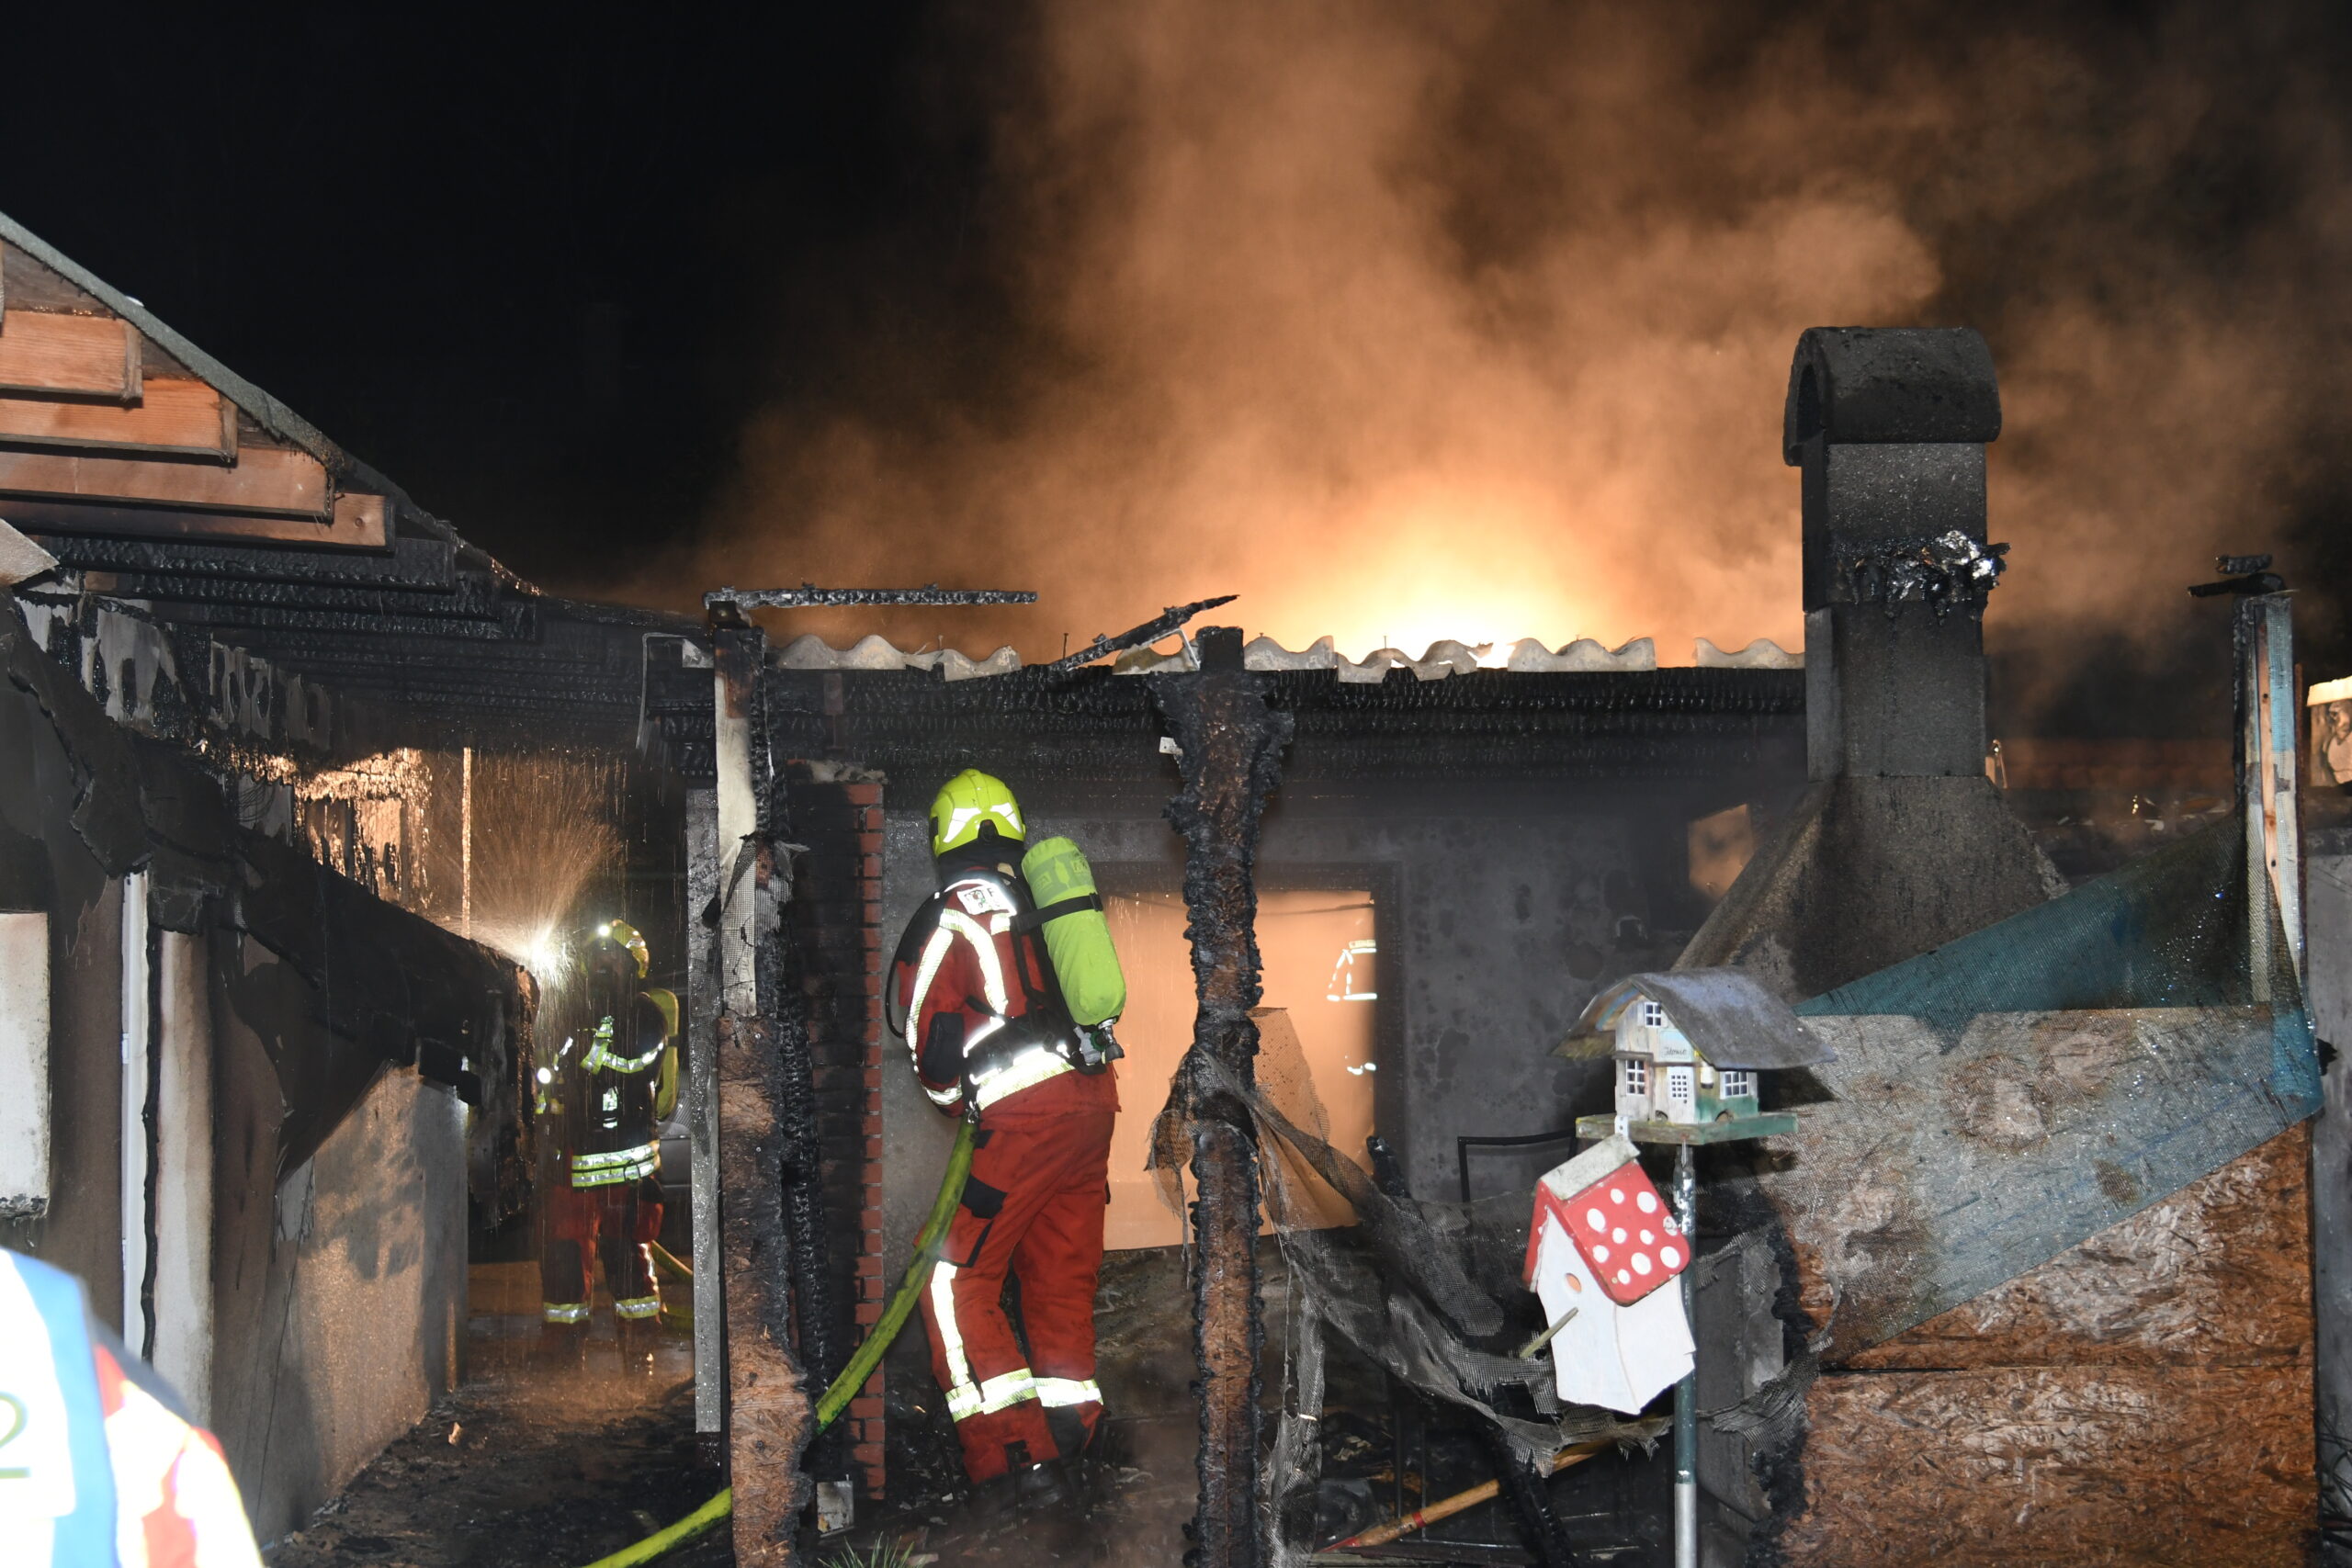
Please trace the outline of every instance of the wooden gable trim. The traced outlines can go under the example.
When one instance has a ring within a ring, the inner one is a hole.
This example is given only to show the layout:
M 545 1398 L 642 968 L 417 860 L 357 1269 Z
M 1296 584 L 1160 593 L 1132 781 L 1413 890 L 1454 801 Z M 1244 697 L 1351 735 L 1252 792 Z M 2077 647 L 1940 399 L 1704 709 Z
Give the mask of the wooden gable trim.
M 236 409 L 203 380 L 146 378 L 141 400 L 131 405 L 0 395 L 0 446 L 28 446 L 105 449 L 206 457 L 223 464 L 234 461 L 239 449 Z
M 59 500 L 0 501 L 0 516 L 28 535 L 68 534 L 143 538 L 176 538 L 218 543 L 286 544 L 322 548 L 381 550 L 390 547 L 389 501 L 382 495 L 350 493 L 334 496 L 331 517 L 324 521 L 258 514 L 97 504 Z
M 306 454 L 289 449 L 252 448 L 242 451 L 232 467 L 40 452 L 0 452 L 0 494 L 136 502 L 328 520 L 332 495 L 324 466 Z
M 110 316 L 72 315 L 17 310 L 0 310 L 0 392 L 35 392 L 102 398 L 126 404 L 140 397 L 142 378 L 141 337 L 130 322 Z

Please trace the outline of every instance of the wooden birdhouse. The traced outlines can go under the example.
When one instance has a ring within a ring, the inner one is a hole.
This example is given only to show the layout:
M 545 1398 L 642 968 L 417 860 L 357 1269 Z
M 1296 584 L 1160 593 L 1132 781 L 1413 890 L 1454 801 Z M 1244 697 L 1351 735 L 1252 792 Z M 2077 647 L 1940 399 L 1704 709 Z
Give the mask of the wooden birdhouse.
M 1559 1054 L 1572 1059 L 1611 1060 L 1614 1072 L 1614 1114 L 1589 1119 L 1598 1134 L 1621 1126 L 1639 1141 L 1708 1143 L 1794 1132 L 1793 1116 L 1764 1112 L 1759 1097 L 1766 1073 L 1828 1061 L 1832 1055 L 1781 1000 L 1743 970 L 1722 968 L 1635 975 L 1614 983 L 1596 995 Z

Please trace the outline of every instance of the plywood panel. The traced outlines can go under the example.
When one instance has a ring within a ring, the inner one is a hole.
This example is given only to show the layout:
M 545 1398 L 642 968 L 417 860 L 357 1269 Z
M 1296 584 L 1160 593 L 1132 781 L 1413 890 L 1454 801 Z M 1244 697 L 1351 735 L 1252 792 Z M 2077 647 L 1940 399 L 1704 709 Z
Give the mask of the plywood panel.
M 221 468 L 183 463 L 46 453 L 0 452 L 0 493 L 97 500 L 117 500 L 205 509 L 326 518 L 331 502 L 324 466 L 303 452 L 266 448 L 243 450 L 233 466 Z
M 236 456 L 236 430 L 233 411 L 213 389 L 201 380 L 176 378 L 146 378 L 140 401 L 130 405 L 24 397 L 0 397 L 0 441 L 56 446 L 107 447 L 216 457 L 225 462 Z
M 139 334 L 128 322 L 114 317 L 62 314 L 25 310 L 0 310 L 0 390 L 29 390 L 75 394 L 129 401 L 139 397 L 141 377 Z
M 2259 1368 L 2107 1367 L 1826 1375 L 1814 1384 L 1806 1399 L 1812 1431 L 1803 1457 L 1806 1506 L 1781 1540 L 1787 1561 L 1826 1568 L 1926 1562 L 1951 1568 L 1984 1564 L 2175 1565 L 2227 1568 L 2300 1564 L 2316 1514 L 2308 1362 Z
M 2182 1362 L 2245 1365 L 2308 1359 L 2313 1334 L 2308 1192 L 2309 1128 L 2303 1123 L 2167 1198 L 2012 1280 L 1849 1360 L 1855 1369 L 1877 1370 Z

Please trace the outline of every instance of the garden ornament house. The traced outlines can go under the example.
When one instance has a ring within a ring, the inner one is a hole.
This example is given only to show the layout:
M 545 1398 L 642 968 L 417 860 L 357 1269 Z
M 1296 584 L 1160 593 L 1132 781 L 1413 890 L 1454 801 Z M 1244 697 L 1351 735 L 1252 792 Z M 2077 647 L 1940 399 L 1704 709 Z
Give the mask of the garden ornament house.
M 1793 1117 L 1764 1113 L 1758 1100 L 1760 1073 L 1826 1063 L 1834 1055 L 1782 1001 L 1746 972 L 1733 967 L 1632 975 L 1598 993 L 1558 1053 L 1572 1059 L 1615 1059 L 1614 1115 L 1589 1119 L 1594 1137 L 1620 1128 L 1632 1130 L 1637 1141 L 1707 1143 L 1793 1132 Z

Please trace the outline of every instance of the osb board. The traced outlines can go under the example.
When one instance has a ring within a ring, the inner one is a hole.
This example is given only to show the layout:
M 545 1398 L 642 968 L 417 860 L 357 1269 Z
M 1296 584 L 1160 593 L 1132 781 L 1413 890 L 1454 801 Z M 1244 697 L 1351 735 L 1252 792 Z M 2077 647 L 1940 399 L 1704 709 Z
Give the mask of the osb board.
M 2303 1123 L 2025 1273 L 1846 1361 L 1855 1369 L 1871 1370 L 2180 1363 L 2243 1365 L 2309 1362 L 2312 1338 L 2308 1180 L 2309 1129 Z M 1811 1296 L 1821 1289 L 1816 1278 L 1804 1281 Z
M 1804 1279 L 1806 1309 L 1827 1336 L 1823 1359 L 1837 1365 L 1996 1289 L 2166 1200 L 2289 1130 L 2307 1113 L 2277 1081 L 2286 1035 L 2302 1036 L 2301 1017 L 2276 1018 L 2267 1007 L 2207 1007 L 1976 1013 L 1954 1034 L 1910 1014 L 1810 1015 L 1805 1022 L 1837 1052 L 1837 1060 L 1812 1070 L 1836 1100 L 1804 1108 L 1797 1135 L 1766 1142 L 1778 1161 L 1758 1181 L 1783 1217 Z
M 1781 1540 L 1787 1562 L 1814 1568 L 1933 1562 L 1940 1568 L 2198 1564 L 2198 1568 L 2239 1568 L 2301 1563 L 2315 1509 L 2309 1367 L 2297 1365 L 2245 1368 L 2114 1367 L 1824 1375 L 1806 1400 L 1812 1431 L 1804 1454 L 1806 1506 Z

